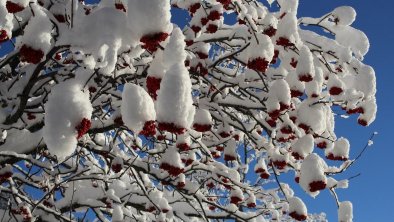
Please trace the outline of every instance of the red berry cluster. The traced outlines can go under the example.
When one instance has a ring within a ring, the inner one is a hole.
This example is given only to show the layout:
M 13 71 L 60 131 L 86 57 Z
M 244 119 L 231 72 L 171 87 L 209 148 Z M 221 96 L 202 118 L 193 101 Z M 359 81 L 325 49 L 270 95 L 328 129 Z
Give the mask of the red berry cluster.
M 231 132 L 222 131 L 222 132 L 219 133 L 219 134 L 222 138 L 226 138 L 231 136 Z
M 339 87 L 334 86 L 329 89 L 329 93 L 332 95 L 338 95 L 342 93 L 344 91 Z
M 146 121 L 141 132 L 138 134 L 143 135 L 146 137 L 153 136 L 156 134 L 156 130 L 155 121 L 153 120 L 149 121 Z
M 231 196 L 230 199 L 230 203 L 235 204 L 237 204 L 243 200 L 239 197 L 235 196 Z
M 226 10 L 228 10 L 231 3 L 231 0 L 217 0 L 217 2 L 221 3 Z
M 121 3 L 115 3 L 115 8 L 124 12 L 126 12 L 126 10 L 125 6 Z
M 192 16 L 193 16 L 193 15 L 201 6 L 201 4 L 200 3 L 196 3 L 194 4 L 190 6 L 189 6 L 188 10 Z
M 159 122 L 158 127 L 160 130 L 169 132 L 174 133 L 180 135 L 178 134 L 183 134 L 186 130 L 185 128 L 181 127 L 178 126 L 173 123 L 160 123 Z
M 311 76 L 309 73 L 305 73 L 307 74 L 303 74 L 299 76 L 299 80 L 303 82 L 309 82 L 313 80 L 312 74 Z
M 146 79 L 146 85 L 148 90 L 148 94 L 155 100 L 157 99 L 157 92 L 160 88 L 161 78 L 151 77 L 153 76 L 148 76 Z
M 304 159 L 303 156 L 302 157 L 299 153 L 295 152 L 292 152 L 292 156 L 297 160 Z
M 111 167 L 112 170 L 116 173 L 120 172 L 122 169 L 122 164 L 118 163 L 114 164 L 112 164 Z
M 208 57 L 209 56 L 205 53 L 201 52 L 196 52 L 197 56 L 201 59 L 207 59 Z
M 317 145 L 315 145 L 319 148 L 324 149 L 328 146 L 327 145 L 326 141 L 322 141 L 322 142 L 317 143 Z
M 5 172 L 4 171 L 1 175 L 0 173 L 0 184 L 7 180 L 8 179 L 12 177 L 13 173 L 9 171 Z
M 341 161 L 346 161 L 348 158 L 341 156 L 334 156 L 334 154 L 332 153 L 330 153 L 325 157 L 330 160 Z
M 263 33 L 268 36 L 271 37 L 275 35 L 277 30 L 273 27 L 271 26 L 269 26 L 265 29 L 264 29 Z
M 290 91 L 291 93 L 291 97 L 299 97 L 303 95 L 304 93 L 301 91 L 295 89 L 291 89 Z
M 298 61 L 294 58 L 292 58 L 290 64 L 293 68 L 296 68 L 297 67 Z
M 356 108 L 347 110 L 347 114 L 353 114 L 360 113 L 364 113 L 364 109 L 361 107 Z
M 0 30 L 0 43 L 7 41 L 9 38 L 7 34 L 7 31 L 5 30 Z
M 267 124 L 272 127 L 276 127 L 276 120 L 278 119 L 274 119 L 270 118 L 271 119 L 266 119 Z
M 256 203 L 252 202 L 251 203 L 247 203 L 247 207 L 250 208 L 255 208 L 256 207 Z
M 217 151 L 211 151 L 211 154 L 214 159 L 217 159 L 221 157 L 221 152 Z
M 193 159 L 192 159 L 182 159 L 182 163 L 186 164 L 184 165 L 187 166 L 191 165 L 194 161 Z
M 32 48 L 32 47 L 25 45 L 23 45 L 20 49 L 20 57 L 21 61 L 22 61 L 35 64 L 39 63 L 44 56 L 44 52 L 39 49 L 37 50 Z
M 148 35 L 143 36 L 140 40 L 144 45 L 142 45 L 142 47 L 152 53 L 156 51 L 160 43 L 160 42 L 164 41 L 168 37 L 168 33 L 165 33 L 161 32 L 159 33 Z
M 201 76 L 202 75 L 204 76 L 208 74 L 208 69 L 201 64 L 202 63 L 198 63 L 195 67 L 190 67 L 190 72 L 199 72 Z
M 214 24 L 209 24 L 207 28 L 206 27 L 207 33 L 216 33 L 217 29 L 218 31 L 218 26 Z
M 227 154 L 224 156 L 224 160 L 227 161 L 235 161 L 236 159 L 236 157 L 232 155 Z
M 292 211 L 294 212 L 289 213 L 289 216 L 295 219 L 295 220 L 302 221 L 306 220 L 307 218 L 307 216 L 305 215 L 301 215 L 296 212 L 297 211 Z
M 280 129 L 280 131 L 284 134 L 292 134 L 293 132 L 292 128 L 288 125 L 285 126 Z
M 267 70 L 269 63 L 265 58 L 263 58 L 259 57 L 252 60 L 249 60 L 247 65 L 249 69 L 252 69 L 263 73 Z
M 273 64 L 275 64 L 277 61 L 277 59 L 279 55 L 279 50 L 274 50 L 274 55 L 270 63 Z
M 307 133 L 308 133 L 310 129 L 310 126 L 307 125 L 303 123 L 301 123 L 297 126 L 300 128 L 304 130 L 306 134 Z
M 32 113 L 28 112 L 27 114 L 27 118 L 28 120 L 32 120 L 36 119 L 36 116 Z
M 272 161 L 272 163 L 277 169 L 281 170 L 285 169 L 286 165 L 287 167 L 287 162 L 283 160 L 274 160 L 276 161 Z
M 190 148 L 189 144 L 185 143 L 179 143 L 181 144 L 176 144 L 176 147 L 181 151 L 186 151 L 190 150 Z
M 91 121 L 89 119 L 85 118 L 81 119 L 83 120 L 74 128 L 76 129 L 78 133 L 77 135 L 77 139 L 80 139 L 83 135 L 87 133 L 91 126 Z
M 95 93 L 97 91 L 96 87 L 92 86 L 91 85 L 88 89 L 90 93 Z
M 199 132 L 205 132 L 210 131 L 212 126 L 209 124 L 200 124 L 197 123 L 193 124 L 194 131 L 195 130 Z
M 177 184 L 177 188 L 181 189 L 185 187 L 185 182 L 178 182 Z
M 358 118 L 358 124 L 359 124 L 363 126 L 367 126 L 368 124 L 369 123 L 365 120 L 360 118 L 359 120 Z
M 175 177 L 184 172 L 184 169 L 182 168 L 177 167 L 170 165 L 172 164 L 165 163 L 161 163 L 160 168 L 161 169 L 162 169 L 168 172 L 170 175 Z
M 309 188 L 310 192 L 314 192 L 325 189 L 327 184 L 323 181 L 314 181 L 309 184 Z
M 220 20 L 220 19 L 222 15 L 222 14 L 215 10 L 214 10 L 210 12 L 207 18 L 212 21 L 219 20 Z
M 124 125 L 124 123 L 121 116 L 119 116 L 115 118 L 114 121 L 115 124 L 120 126 Z
M 279 37 L 279 38 L 276 42 L 277 45 L 286 47 L 290 47 L 294 46 L 294 43 L 292 43 L 289 41 L 290 40 L 284 37 Z
M 66 17 L 65 16 L 60 14 L 57 14 L 53 16 L 58 20 L 59 23 L 65 23 L 66 21 Z
M 268 179 L 270 175 L 267 171 L 266 173 L 266 170 L 262 168 L 257 168 L 255 171 L 255 173 L 260 174 L 260 177 L 264 179 Z
M 20 5 L 17 3 L 15 3 L 11 1 L 7 1 L 6 4 L 7 11 L 10 13 L 16 13 L 21 11 L 24 10 L 24 7 Z

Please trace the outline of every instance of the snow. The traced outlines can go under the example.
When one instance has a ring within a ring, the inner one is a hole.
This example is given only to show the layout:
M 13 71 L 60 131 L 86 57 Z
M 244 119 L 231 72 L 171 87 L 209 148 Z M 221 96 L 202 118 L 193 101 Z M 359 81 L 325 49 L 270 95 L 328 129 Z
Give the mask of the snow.
M 308 134 L 298 139 L 291 147 L 291 148 L 293 152 L 293 157 L 296 152 L 296 155 L 303 159 L 304 158 L 310 154 L 312 153 L 314 146 L 314 139 L 312 135 L 310 134 Z
M 300 81 L 308 82 L 312 80 L 313 80 L 315 73 L 315 69 L 313 63 L 313 57 L 311 52 L 308 47 L 304 45 L 304 46 L 301 47 L 298 61 L 296 69 L 296 72 Z
M 327 184 L 327 179 L 324 173 L 325 168 L 327 168 L 327 166 L 323 159 L 313 152 L 312 154 L 308 155 L 302 163 L 300 173 L 300 184 L 304 191 L 306 192 L 313 197 L 315 197 L 319 194 L 319 190 L 322 188 L 324 189 L 325 185 L 323 184 Z M 321 186 L 315 187 L 312 186 L 314 181 L 315 182 L 319 182 Z
M 25 45 L 32 48 L 36 50 L 41 50 L 44 55 L 50 50 L 53 42 L 52 37 L 52 33 L 53 25 L 44 11 L 39 7 L 33 4 L 32 9 L 35 14 L 29 21 L 27 25 L 24 30 L 24 35 L 17 39 L 17 47 L 21 47 Z M 43 56 L 40 61 L 42 61 L 46 58 Z M 27 6 L 28 1 L 24 1 Z
M 186 68 L 182 63 L 176 63 L 170 67 L 163 79 L 161 83 L 160 90 L 158 93 L 158 97 L 156 105 L 157 117 L 157 121 L 160 123 L 173 123 L 176 127 L 188 129 L 192 125 L 193 121 L 195 110 L 193 103 L 191 92 L 191 81 Z
M 351 202 L 349 201 L 344 201 L 339 203 L 338 214 L 338 221 L 341 222 L 352 222 L 353 220 L 353 206 Z
M 126 126 L 133 131 L 138 134 L 143 128 L 145 123 L 149 121 L 156 121 L 156 114 L 153 101 L 147 92 L 141 87 L 137 85 L 130 83 L 126 83 L 122 95 L 122 102 L 121 109 L 122 119 Z
M 290 197 L 288 198 L 289 206 L 289 215 L 298 220 L 299 220 L 304 217 L 306 217 L 302 220 L 305 220 L 307 216 L 307 209 L 303 201 L 298 197 Z M 292 212 L 293 214 L 295 216 L 292 216 Z M 298 218 L 300 219 L 297 219 Z
M 75 151 L 77 143 L 77 137 L 78 133 L 76 128 L 81 121 L 85 118 L 90 121 L 93 109 L 90 101 L 88 92 L 82 92 L 82 85 L 78 82 L 73 80 L 69 80 L 53 87 L 51 93 L 49 94 L 48 101 L 45 105 L 45 125 L 43 131 L 43 137 L 48 149 L 52 155 L 56 155 L 60 159 L 64 158 L 70 155 Z
M 349 142 L 346 138 L 340 137 L 336 142 L 335 140 L 333 148 L 329 149 L 326 149 L 326 156 L 328 155 L 332 155 L 333 157 L 337 159 L 341 159 L 345 160 L 349 158 L 350 143 Z
M 128 22 L 130 23 L 130 29 L 140 38 L 148 34 L 153 34 L 162 32 L 167 33 L 171 33 L 172 25 L 170 21 L 171 17 L 170 10 L 170 1 L 154 0 L 147 1 L 133 0 L 127 0 L 127 9 Z
M 356 17 L 356 12 L 352 7 L 348 6 L 342 6 L 334 9 L 331 13 L 331 15 L 334 19 L 335 22 L 336 20 L 337 25 L 349 26 L 355 21 Z

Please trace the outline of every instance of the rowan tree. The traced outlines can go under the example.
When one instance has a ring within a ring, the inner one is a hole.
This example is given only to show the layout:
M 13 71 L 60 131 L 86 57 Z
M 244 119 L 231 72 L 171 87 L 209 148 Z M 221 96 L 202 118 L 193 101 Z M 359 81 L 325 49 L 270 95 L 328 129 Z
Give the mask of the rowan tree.
M 337 196 L 336 189 L 348 188 L 348 180 L 336 180 L 337 176 L 347 170 L 362 155 L 349 156 L 350 143 L 345 137 L 337 137 L 334 129 L 336 121 L 351 121 L 337 118 L 341 115 L 358 115 L 357 123 L 368 127 L 376 116 L 375 75 L 373 68 L 361 62 L 369 48 L 368 38 L 363 32 L 352 27 L 357 14 L 353 8 L 345 6 L 330 10 L 319 18 L 297 17 L 298 0 L 171 0 L 104 0 L 94 3 L 72 0 L 0 0 L 0 47 L 12 44 L 12 48 L 0 61 L 0 166 L 0 195 L 3 200 L 2 218 L 8 221 L 75 221 L 80 220 L 111 221 L 290 221 L 295 220 L 326 221 L 325 215 L 308 213 L 306 206 L 293 190 L 298 185 L 313 198 L 323 190 L 329 190 L 338 206 L 338 221 L 352 222 L 352 203 Z M 170 21 L 174 10 L 188 11 L 188 25 L 180 27 Z M 281 174 L 291 174 L 295 181 L 291 183 L 281 181 Z

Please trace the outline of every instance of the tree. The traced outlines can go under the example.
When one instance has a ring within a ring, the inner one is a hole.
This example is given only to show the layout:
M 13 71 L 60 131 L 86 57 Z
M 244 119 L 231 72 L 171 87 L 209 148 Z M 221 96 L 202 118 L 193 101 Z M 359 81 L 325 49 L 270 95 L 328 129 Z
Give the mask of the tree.
M 352 221 L 352 203 L 337 196 L 336 189 L 347 188 L 348 180 L 336 181 L 335 177 L 348 169 L 361 156 L 349 157 L 349 140 L 337 137 L 334 130 L 336 114 L 358 115 L 358 123 L 366 127 L 374 121 L 376 112 L 374 69 L 362 62 L 370 44 L 364 33 L 352 27 L 356 14 L 352 7 L 339 7 L 319 18 L 297 18 L 298 0 L 272 0 L 265 2 L 250 0 L 146 0 L 104 0 L 94 4 L 70 0 L 0 0 L 0 46 L 13 44 L 13 50 L 0 59 L 1 134 L 0 149 L 0 173 L 2 205 L 2 218 L 29 221 L 72 221 L 96 218 L 101 221 L 225 221 L 306 220 L 325 221 L 325 214 L 308 214 L 305 204 L 292 190 L 292 186 L 299 186 L 311 196 L 317 196 L 321 190 L 329 189 L 338 205 L 338 221 Z M 182 29 L 171 23 L 171 7 L 188 11 L 191 21 Z M 293 174 L 296 182 L 288 184 L 280 181 L 281 174 Z

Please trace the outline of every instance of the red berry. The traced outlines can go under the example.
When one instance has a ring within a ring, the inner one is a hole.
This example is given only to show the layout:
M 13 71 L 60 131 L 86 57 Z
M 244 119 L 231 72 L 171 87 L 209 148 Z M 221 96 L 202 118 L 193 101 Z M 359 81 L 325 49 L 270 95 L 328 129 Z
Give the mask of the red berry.
M 141 132 L 138 134 L 143 135 L 147 137 L 152 136 L 154 136 L 156 134 L 156 130 L 155 121 L 153 120 L 149 121 L 146 121 Z
M 306 220 L 307 218 L 307 216 L 305 215 L 301 215 L 294 211 L 290 213 L 289 212 L 289 216 L 295 219 L 295 220 L 302 221 Z
M 256 207 L 256 203 L 252 202 L 253 203 L 248 203 L 247 206 L 249 208 L 255 208 Z
M 206 27 L 207 33 L 216 33 L 217 29 L 218 31 L 218 26 L 214 24 L 209 24 L 207 28 Z
M 320 142 L 317 144 L 318 149 L 319 148 L 324 149 L 327 147 L 327 143 L 324 141 Z
M 242 199 L 238 197 L 234 196 L 233 195 L 230 199 L 230 203 L 235 204 L 237 204 L 242 201 Z
M 15 3 L 11 1 L 7 1 L 6 4 L 7 11 L 10 13 L 16 13 L 21 11 L 24 10 L 24 7 L 20 5 L 17 3 Z
M 195 123 L 194 125 L 193 123 L 193 128 L 195 131 L 202 132 L 206 132 L 211 130 L 212 126 L 207 124 L 201 124 Z
M 304 93 L 302 91 L 296 90 L 291 89 L 291 97 L 299 97 L 303 95 Z
M 126 10 L 125 6 L 121 3 L 115 3 L 115 8 L 124 12 L 126 12 Z
M 60 14 L 57 14 L 53 16 L 58 20 L 59 23 L 65 23 L 66 21 L 66 17 L 65 16 Z
M 281 170 L 285 168 L 287 166 L 287 162 L 286 161 L 276 160 L 274 161 L 272 161 L 272 163 L 276 168 Z
M 142 47 L 152 53 L 156 51 L 160 43 L 160 42 L 164 41 L 168 37 L 168 33 L 167 33 L 159 32 L 161 33 L 157 33 L 143 36 L 140 40 L 143 44 Z
M 23 45 L 20 49 L 20 60 L 26 62 L 36 64 L 40 62 L 44 56 L 44 54 L 39 48 L 38 50 L 34 49 L 29 46 L 25 45 Z
M 309 133 L 310 127 L 309 126 L 303 123 L 301 123 L 297 126 L 300 128 L 304 130 L 306 134 L 308 131 Z
M 120 172 L 122 168 L 122 164 L 112 164 L 111 169 L 116 173 Z
M 327 184 L 323 181 L 314 181 L 309 184 L 310 192 L 314 192 L 325 189 Z
M 191 29 L 196 33 L 198 33 L 201 29 L 201 27 L 193 25 L 192 27 L 191 25 Z
M 7 34 L 7 31 L 5 30 L 0 30 L 0 43 L 8 40 L 9 38 Z
M 358 123 L 363 126 L 367 126 L 368 124 L 369 123 L 365 120 L 360 118 L 359 120 L 358 118 Z
M 273 27 L 271 26 L 267 27 L 269 28 L 264 29 L 263 33 L 268 36 L 271 37 L 275 35 L 277 30 Z
M 208 14 L 208 19 L 212 21 L 216 20 L 220 20 L 220 19 L 222 15 L 222 14 L 215 10 L 216 11 L 211 11 L 209 15 Z
M 186 151 L 190 150 L 190 146 L 186 143 L 179 143 L 181 144 L 176 144 L 176 147 L 181 151 Z
M 288 47 L 294 46 L 294 43 L 292 43 L 289 41 L 290 40 L 284 37 L 279 37 L 279 38 L 276 42 L 276 44 L 281 46 Z
M 343 91 L 341 88 L 334 86 L 329 89 L 329 93 L 332 95 L 338 95 L 342 93 Z
M 275 64 L 277 61 L 277 59 L 279 55 L 279 50 L 274 50 L 274 55 L 270 63 L 273 64 Z
M 298 63 L 298 61 L 293 58 L 292 57 L 290 64 L 293 68 L 296 68 Z
M 178 126 L 173 123 L 160 123 L 159 122 L 158 127 L 160 130 L 169 132 L 174 133 L 180 135 L 178 134 L 183 134 L 186 130 L 185 128 Z
M 148 76 L 146 79 L 146 83 L 148 91 L 148 93 L 155 101 L 157 98 L 157 92 L 160 88 L 161 78 L 151 77 L 153 76 Z
M 223 131 L 218 134 L 223 138 L 226 138 L 231 136 L 231 132 L 227 132 Z
M 188 9 L 192 16 L 201 6 L 201 4 L 200 3 L 196 3 L 192 5 L 188 8 Z
M 77 130 L 77 139 L 80 139 L 83 135 L 87 133 L 91 126 L 91 121 L 89 119 L 85 118 L 81 119 L 83 120 L 74 128 Z
M 267 70 L 269 63 L 265 58 L 259 58 L 261 57 L 250 60 L 249 60 L 247 65 L 249 69 L 252 69 L 261 72 L 265 73 L 266 69 Z
M 313 80 L 313 77 L 309 74 L 303 74 L 299 76 L 299 80 L 303 82 L 309 82 Z

